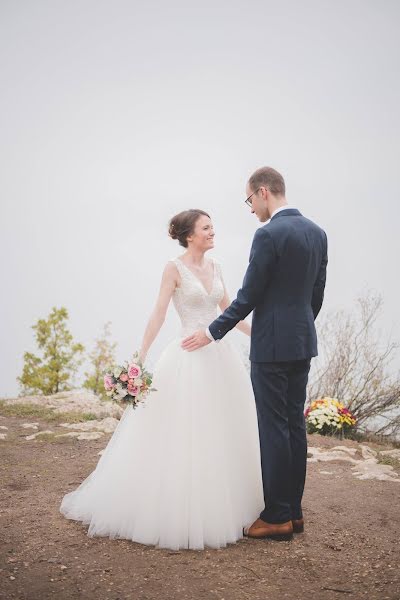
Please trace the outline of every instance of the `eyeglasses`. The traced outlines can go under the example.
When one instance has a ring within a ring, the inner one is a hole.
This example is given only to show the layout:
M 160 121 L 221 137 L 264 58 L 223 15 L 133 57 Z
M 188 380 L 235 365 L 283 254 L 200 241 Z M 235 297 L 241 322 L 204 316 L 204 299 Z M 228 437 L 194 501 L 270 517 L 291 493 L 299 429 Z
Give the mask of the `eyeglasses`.
M 245 202 L 248 206 L 252 207 L 252 203 L 251 199 L 253 195 L 257 193 L 261 188 L 260 187 L 252 193 L 248 198 L 246 198 Z

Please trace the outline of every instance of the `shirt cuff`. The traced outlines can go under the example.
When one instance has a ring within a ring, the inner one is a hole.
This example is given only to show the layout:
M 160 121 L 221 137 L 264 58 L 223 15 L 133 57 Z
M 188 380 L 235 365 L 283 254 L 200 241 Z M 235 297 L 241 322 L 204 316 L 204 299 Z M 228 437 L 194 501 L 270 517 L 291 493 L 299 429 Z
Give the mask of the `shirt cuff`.
M 209 328 L 208 329 L 207 327 L 205 331 L 206 335 L 210 341 L 215 341 L 215 340 L 210 332 Z

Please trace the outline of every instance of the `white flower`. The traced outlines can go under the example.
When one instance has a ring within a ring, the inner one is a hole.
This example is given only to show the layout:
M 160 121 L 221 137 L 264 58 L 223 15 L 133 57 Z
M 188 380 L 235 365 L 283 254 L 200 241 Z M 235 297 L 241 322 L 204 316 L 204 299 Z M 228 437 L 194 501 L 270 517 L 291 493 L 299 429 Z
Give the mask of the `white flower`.
M 123 399 L 127 393 L 126 388 L 125 388 L 119 383 L 118 383 L 115 388 L 115 394 L 119 399 Z

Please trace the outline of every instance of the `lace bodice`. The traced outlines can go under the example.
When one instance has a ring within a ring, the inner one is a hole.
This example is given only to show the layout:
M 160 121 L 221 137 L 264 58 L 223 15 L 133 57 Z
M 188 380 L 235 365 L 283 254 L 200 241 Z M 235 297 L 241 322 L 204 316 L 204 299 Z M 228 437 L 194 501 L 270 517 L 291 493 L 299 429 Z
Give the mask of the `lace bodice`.
M 214 266 L 214 273 L 212 287 L 210 293 L 208 293 L 201 281 L 178 257 L 171 260 L 176 266 L 181 278 L 181 285 L 175 289 L 173 296 L 173 302 L 176 310 L 181 320 L 182 327 L 181 336 L 189 335 L 198 329 L 205 329 L 217 316 L 217 307 L 224 294 L 224 288 L 221 273 L 221 268 L 219 263 L 215 259 L 211 259 Z

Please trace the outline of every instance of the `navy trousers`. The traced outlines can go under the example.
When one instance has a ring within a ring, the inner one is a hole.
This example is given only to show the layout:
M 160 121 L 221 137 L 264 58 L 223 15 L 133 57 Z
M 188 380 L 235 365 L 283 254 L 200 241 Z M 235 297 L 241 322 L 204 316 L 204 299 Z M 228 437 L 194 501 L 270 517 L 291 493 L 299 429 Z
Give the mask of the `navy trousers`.
M 260 515 L 261 520 L 271 523 L 281 523 L 302 517 L 301 501 L 303 494 L 306 475 L 307 453 L 307 445 L 304 406 L 306 398 L 306 389 L 311 359 L 287 362 L 251 363 L 251 377 L 256 403 L 260 441 L 261 461 L 265 506 Z

